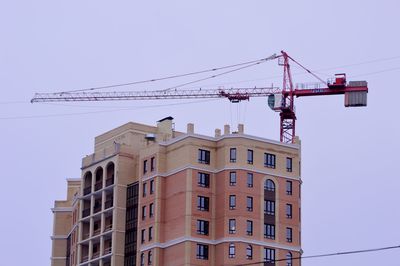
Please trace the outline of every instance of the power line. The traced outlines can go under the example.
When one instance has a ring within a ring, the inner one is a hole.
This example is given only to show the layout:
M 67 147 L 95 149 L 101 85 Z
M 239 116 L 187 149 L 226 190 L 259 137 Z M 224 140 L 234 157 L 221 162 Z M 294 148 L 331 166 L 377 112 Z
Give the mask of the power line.
M 20 116 L 6 117 L 0 117 L 0 120 L 10 120 L 27 119 L 42 118 L 63 117 L 70 116 L 85 115 L 92 114 L 105 113 L 123 111 L 140 109 L 153 108 L 182 105 L 201 103 L 222 100 L 220 99 L 211 99 L 206 100 L 203 100 L 187 102 L 184 102 L 165 104 L 154 105 L 142 106 L 131 107 L 115 109 L 107 110 L 101 110 L 84 112 L 68 113 L 59 114 L 41 115 Z
M 324 257 L 338 256 L 356 254 L 364 253 L 377 252 L 394 249 L 396 249 L 400 248 L 400 244 L 395 246 L 390 246 L 377 248 L 369 249 L 357 250 L 340 252 L 323 254 L 304 256 L 292 257 L 292 260 L 297 260 L 308 259 Z M 254 262 L 243 264 L 239 264 L 235 266 L 241 266 L 254 265 L 263 264 L 267 261 L 260 261 L 256 262 Z M 285 261 L 287 261 L 287 257 L 283 259 L 278 259 L 274 260 L 274 262 Z
M 189 76 L 194 75 L 201 74 L 209 72 L 217 71 L 225 69 L 252 64 L 258 64 L 264 61 L 268 61 L 276 58 L 275 54 L 269 57 L 256 60 L 249 61 L 241 63 L 215 68 L 205 70 L 186 73 L 182 74 L 174 75 L 158 78 L 144 80 L 125 83 L 116 84 L 112 85 L 101 86 L 89 88 L 76 90 L 66 91 L 60 92 L 63 93 L 74 92 L 85 91 L 89 91 L 102 89 L 120 87 L 124 86 L 140 84 L 159 81 Z M 226 72 L 229 73 L 231 72 Z

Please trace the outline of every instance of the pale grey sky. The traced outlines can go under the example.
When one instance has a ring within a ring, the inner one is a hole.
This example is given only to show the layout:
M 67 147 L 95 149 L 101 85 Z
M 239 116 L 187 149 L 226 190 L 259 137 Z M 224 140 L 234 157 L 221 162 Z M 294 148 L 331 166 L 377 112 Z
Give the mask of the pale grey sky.
M 367 0 L 232 1 L 75 1 L 14 1 L 0 1 L 0 78 L 3 96 L 0 101 L 0 134 L 2 142 L 1 169 L 2 190 L 0 197 L 3 209 L 0 225 L 2 265 L 50 265 L 52 214 L 50 210 L 54 199 L 65 199 L 66 179 L 80 177 L 81 157 L 92 152 L 95 136 L 129 121 L 151 124 L 168 115 L 174 116 L 177 130 L 185 130 L 186 123 L 194 122 L 197 132 L 209 135 L 226 123 L 244 122 L 247 133 L 273 139 L 279 138 L 279 115 L 268 109 L 266 99 L 254 99 L 239 106 L 230 104 L 225 100 L 143 108 L 147 106 L 182 103 L 186 101 L 81 103 L 73 104 L 29 104 L 34 92 L 48 92 L 78 89 L 165 76 L 216 67 L 266 57 L 283 49 L 300 62 L 327 78 L 338 72 L 346 72 L 350 79 L 369 81 L 368 108 L 343 108 L 343 96 L 296 99 L 297 115 L 297 132 L 302 140 L 302 235 L 304 255 L 395 245 L 400 244 L 399 181 L 399 143 L 398 102 L 400 92 L 397 86 L 400 71 L 399 2 L 395 0 Z M 280 78 L 270 78 L 283 73 L 276 61 L 198 84 L 203 87 L 280 85 Z M 302 266 L 375 265 L 398 266 L 399 250 L 378 253 L 305 260 Z M 124 88 L 130 90 L 161 89 L 183 82 L 179 80 Z M 315 81 L 307 75 L 294 75 L 295 82 Z M 372 63 L 357 64 L 378 59 Z

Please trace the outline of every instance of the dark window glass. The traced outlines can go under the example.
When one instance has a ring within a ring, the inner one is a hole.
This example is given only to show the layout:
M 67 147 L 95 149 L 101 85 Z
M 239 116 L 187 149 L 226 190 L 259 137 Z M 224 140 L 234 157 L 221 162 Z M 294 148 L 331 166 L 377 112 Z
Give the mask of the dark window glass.
M 286 266 L 293 266 L 293 262 L 292 258 L 293 260 L 292 253 L 290 252 L 288 252 L 286 256 Z
M 210 184 L 210 175 L 206 173 L 199 172 L 198 175 L 198 184 L 200 187 L 204 187 L 208 188 Z
M 270 179 L 268 179 L 265 181 L 264 188 L 266 190 L 271 191 L 275 191 L 275 186 L 274 182 Z
M 292 240 L 292 228 L 288 227 L 286 229 L 286 236 L 287 242 L 292 242 L 293 238 Z
M 249 197 L 248 195 L 247 200 L 247 210 L 249 211 L 253 211 L 253 197 Z
M 247 173 L 247 186 L 249 187 L 253 187 L 253 173 Z
M 229 229 L 229 233 L 232 234 L 236 233 L 236 219 L 229 219 L 229 224 L 228 222 Z
M 155 157 L 152 157 L 150 163 L 150 171 L 154 171 L 155 169 Z
M 229 207 L 231 210 L 236 208 L 236 196 L 234 195 L 230 195 L 229 198 Z
M 144 253 L 141 253 L 140 264 L 142 266 L 146 265 L 145 264 L 145 262 Z
M 230 179 L 230 186 L 235 186 L 237 181 L 237 179 L 236 172 L 230 172 L 229 181 Z
M 234 243 L 230 243 L 229 246 L 229 258 L 234 258 L 235 256 L 235 245 Z
M 264 200 L 264 213 L 268 215 L 275 215 L 275 201 L 268 200 Z
M 142 196 L 145 197 L 147 193 L 147 183 L 143 183 L 142 189 L 143 187 L 142 192 Z
M 148 241 L 151 241 L 153 237 L 153 227 L 149 227 L 148 237 Z
M 275 225 L 271 224 L 264 224 L 264 237 L 270 239 L 275 239 Z
M 253 150 L 249 149 L 247 151 L 247 160 L 248 164 L 253 164 Z
M 208 235 L 209 233 L 209 222 L 204 220 L 197 220 L 197 233 L 203 235 Z
M 287 172 L 292 172 L 292 158 L 287 157 L 286 160 L 286 168 Z
M 141 243 L 144 243 L 145 241 L 145 229 L 142 229 L 141 232 Z
M 292 181 L 286 181 L 286 194 L 288 195 L 292 195 L 293 191 L 292 190 Z
M 144 160 L 143 163 L 143 174 L 146 174 L 147 172 L 147 160 Z
M 286 217 L 290 219 L 292 219 L 292 204 L 286 204 Z
M 236 148 L 231 148 L 230 151 L 230 162 L 236 162 L 236 158 L 237 152 Z
M 146 206 L 143 206 L 142 209 L 142 219 L 143 221 L 146 217 Z
M 148 265 L 152 265 L 152 252 L 151 249 L 148 253 Z
M 196 251 L 197 259 L 209 260 L 208 259 L 208 245 L 201 244 L 197 244 L 197 253 Z
M 268 248 L 264 248 L 264 258 L 265 262 L 274 263 L 275 263 L 275 250 L 273 249 Z
M 251 245 L 248 245 L 246 249 L 246 258 L 248 259 L 252 259 L 253 255 L 253 250 Z
M 154 181 L 155 180 L 151 180 L 150 183 L 150 194 L 153 194 L 155 190 Z
M 198 162 L 201 163 L 206 164 L 210 164 L 210 151 L 199 149 L 198 152 Z
M 207 197 L 202 196 L 198 196 L 197 200 L 198 206 L 198 210 L 205 211 L 209 211 L 209 198 Z
M 149 217 L 153 217 L 154 215 L 154 203 L 151 203 L 149 206 Z
M 276 156 L 273 154 L 268 153 L 264 153 L 264 165 L 269 168 L 275 168 L 276 164 Z
M 246 227 L 246 231 L 247 235 L 251 235 L 249 236 L 253 235 L 253 221 L 249 220 L 247 220 L 246 225 L 247 225 Z

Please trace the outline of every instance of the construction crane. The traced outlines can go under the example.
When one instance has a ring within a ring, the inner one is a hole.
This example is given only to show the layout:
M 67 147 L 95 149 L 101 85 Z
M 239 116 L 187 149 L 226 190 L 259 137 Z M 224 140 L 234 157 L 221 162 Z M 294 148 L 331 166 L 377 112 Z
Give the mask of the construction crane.
M 345 107 L 351 107 L 366 106 L 368 89 L 366 81 L 347 81 L 345 73 L 336 74 L 334 79 L 326 82 L 296 61 L 285 52 L 281 50 L 281 55 L 274 55 L 263 60 L 267 60 L 278 59 L 279 65 L 284 67 L 283 84 L 282 88 L 274 87 L 249 88 L 211 89 L 183 90 L 174 89 L 147 91 L 104 92 L 84 91 L 63 92 L 55 93 L 36 93 L 31 101 L 32 103 L 41 102 L 63 102 L 86 101 L 136 100 L 188 99 L 201 98 L 226 98 L 233 103 L 237 103 L 241 101 L 248 100 L 253 97 L 268 97 L 268 104 L 271 109 L 280 113 L 280 141 L 286 143 L 293 143 L 295 135 L 295 126 L 296 118 L 294 100 L 297 97 L 333 95 L 344 94 L 345 103 Z M 294 87 L 291 72 L 290 61 L 295 63 L 322 82 L 323 83 L 303 84 L 298 84 Z

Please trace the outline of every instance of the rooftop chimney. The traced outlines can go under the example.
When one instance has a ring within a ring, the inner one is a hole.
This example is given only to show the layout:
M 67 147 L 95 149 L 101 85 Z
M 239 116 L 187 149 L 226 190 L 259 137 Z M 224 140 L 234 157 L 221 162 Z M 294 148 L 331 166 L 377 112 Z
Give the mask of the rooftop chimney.
M 187 133 L 190 134 L 194 134 L 194 124 L 192 123 L 188 123 L 187 126 Z
M 229 135 L 230 133 L 230 126 L 228 125 L 224 125 L 224 135 Z

